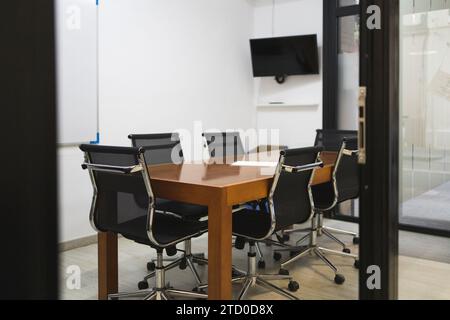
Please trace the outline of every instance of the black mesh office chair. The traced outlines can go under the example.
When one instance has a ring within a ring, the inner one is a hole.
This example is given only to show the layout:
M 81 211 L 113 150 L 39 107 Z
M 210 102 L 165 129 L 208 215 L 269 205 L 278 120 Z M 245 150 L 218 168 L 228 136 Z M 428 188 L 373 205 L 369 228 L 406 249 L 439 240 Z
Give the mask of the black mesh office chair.
M 348 143 L 351 143 L 350 149 L 355 150 L 357 149 L 357 131 L 349 130 L 317 130 L 315 145 L 318 146 L 323 146 L 325 151 L 329 151 L 340 152 L 342 145 L 343 139 L 350 139 Z M 323 222 L 324 212 L 331 212 L 336 208 L 336 204 L 330 208 L 332 209 L 322 211 L 318 218 L 319 220 L 319 225 L 318 236 L 322 236 L 322 230 L 328 229 L 329 233 L 334 233 L 351 236 L 353 237 L 353 244 L 359 244 L 359 234 L 352 232 L 343 230 L 324 227 Z M 359 189 L 359 183 L 357 169 L 358 168 L 356 155 L 352 160 L 354 166 L 352 169 L 351 164 L 344 170 L 340 170 L 340 181 L 348 181 L 348 179 L 353 179 L 353 186 Z M 322 186 L 321 194 L 326 198 L 326 193 L 329 194 L 328 198 L 334 198 L 334 189 L 331 183 Z M 342 245 L 344 252 L 351 253 L 343 242 L 334 237 L 332 239 Z M 356 199 L 360 195 L 356 195 L 355 197 L 346 199 L 349 200 Z M 345 159 L 348 163 L 351 160 L 347 158 Z M 347 200 L 338 201 L 338 204 L 343 202 Z M 326 199 L 321 201 L 326 203 Z M 347 174 L 347 178 L 343 176 Z M 343 189 L 341 193 L 345 192 Z
M 283 268 L 289 264 L 301 258 L 310 252 L 314 252 L 320 258 L 335 272 L 335 281 L 338 285 L 344 283 L 345 277 L 338 273 L 336 266 L 329 260 L 325 256 L 325 254 L 337 255 L 351 258 L 355 260 L 354 265 L 357 269 L 359 266 L 358 256 L 351 254 L 344 243 L 334 236 L 328 229 L 335 230 L 322 225 L 324 212 L 331 210 L 338 204 L 348 200 L 357 198 L 359 194 L 359 183 L 357 157 L 357 139 L 353 138 L 349 139 L 344 138 L 341 144 L 330 182 L 324 184 L 312 186 L 312 192 L 315 214 L 311 229 L 308 229 L 308 234 L 297 242 L 298 245 L 309 238 L 309 244 L 307 249 L 296 255 L 281 265 L 282 273 L 287 271 Z M 317 236 L 322 233 L 345 247 L 342 252 L 318 246 L 317 241 Z M 277 252 L 284 251 L 296 252 L 292 249 L 287 248 L 276 250 Z M 305 230 L 295 230 L 299 232 Z M 276 260 L 280 257 L 276 255 Z M 346 231 L 337 230 L 341 232 Z
M 252 286 L 258 285 L 275 292 L 289 299 L 298 299 L 288 292 L 268 282 L 268 280 L 289 280 L 288 289 L 293 292 L 297 291 L 299 287 L 298 283 L 288 274 L 266 275 L 256 273 L 256 249 L 255 244 L 259 241 L 269 240 L 274 233 L 292 225 L 310 220 L 313 215 L 312 202 L 310 194 L 310 186 L 313 170 L 323 164 L 317 161 L 320 148 L 313 147 L 309 148 L 287 150 L 281 152 L 280 157 L 268 198 L 265 200 L 267 205 L 262 206 L 262 211 L 243 209 L 233 214 L 233 234 L 244 239 L 249 243 L 248 262 L 248 269 L 246 273 L 234 278 L 232 282 L 244 281 L 243 287 L 237 299 L 243 299 Z
M 204 147 L 208 150 L 209 157 L 214 163 L 223 164 L 237 161 L 241 156 L 246 154 L 239 132 L 208 132 L 203 134 L 206 143 Z M 263 255 L 258 242 L 256 244 L 256 250 L 259 258 L 258 265 L 259 269 L 264 269 L 266 265 Z M 242 239 L 238 237 L 235 242 L 235 245 L 239 248 L 243 248 L 243 243 Z M 247 204 L 256 208 L 258 204 L 257 202 L 252 202 Z M 239 206 L 234 206 L 233 211 L 237 210 L 241 207 Z
M 163 261 L 163 250 L 172 255 L 177 244 L 202 234 L 208 230 L 205 222 L 191 221 L 185 221 L 175 217 L 155 212 L 155 199 L 151 188 L 150 177 L 145 159 L 143 155 L 143 149 L 135 148 L 83 145 L 79 148 L 85 153 L 85 163 L 81 166 L 89 171 L 94 192 L 90 215 L 91 224 L 97 231 L 119 233 L 126 238 L 151 247 L 157 250 L 157 264 L 155 272 L 156 286 L 151 290 L 142 290 L 132 293 L 122 293 L 109 295 L 110 299 L 144 296 L 144 300 L 165 300 L 172 297 L 193 298 L 206 298 L 207 296 L 203 294 L 179 290 L 167 287 L 165 281 L 165 272 L 181 263 L 181 259 L 164 268 Z
M 205 146 L 208 150 L 211 159 L 216 163 L 224 163 L 237 161 L 239 156 L 244 155 L 245 152 L 239 132 L 208 132 L 203 134 L 206 141 L 206 145 Z
M 171 164 L 183 164 L 184 158 L 179 135 L 176 133 L 163 133 L 161 134 L 142 134 L 138 135 L 132 134 L 128 136 L 134 147 L 139 147 L 143 149 L 146 162 L 148 165 Z M 208 208 L 205 206 L 193 205 L 185 203 L 157 198 L 155 207 L 157 211 L 177 216 L 184 220 L 192 220 L 197 221 L 208 216 Z M 181 270 L 189 267 L 198 284 L 202 283 L 193 262 L 201 265 L 207 263 L 204 253 L 198 254 L 192 254 L 191 241 L 189 238 L 185 243 L 182 263 L 180 265 Z M 143 280 L 145 281 L 153 276 L 155 268 L 155 261 L 150 261 L 147 265 L 147 269 L 152 272 Z M 143 281 L 142 285 L 146 285 Z
M 341 140 L 339 152 L 333 172 L 332 179 L 329 183 L 322 184 L 314 187 L 313 192 L 316 208 L 319 212 L 318 236 L 323 234 L 339 244 L 343 247 L 343 253 L 351 253 L 344 242 L 334 236 L 332 233 L 352 236 L 354 245 L 359 243 L 359 237 L 357 233 L 328 227 L 323 225 L 323 220 L 324 214 L 333 210 L 341 203 L 359 198 L 359 179 L 357 138 L 352 137 Z
M 328 130 L 318 129 L 315 140 L 315 146 L 319 146 L 324 148 L 324 151 L 340 152 L 342 145 L 342 141 L 345 139 L 357 139 L 357 131 L 349 130 Z M 325 199 L 325 200 L 331 196 L 334 198 L 334 191 L 333 184 L 329 183 L 316 188 L 317 189 L 321 188 L 321 193 Z M 332 232 L 352 236 L 354 245 L 359 243 L 359 237 L 357 233 L 337 229 L 329 228 L 329 232 Z M 318 236 L 322 236 L 324 212 L 318 216 Z M 294 230 L 285 230 L 285 241 L 289 240 L 289 234 L 308 230 L 303 229 L 303 230 L 296 229 Z M 349 252 L 349 250 L 343 242 L 339 241 L 338 243 L 342 245 L 345 252 Z M 333 206 L 327 213 L 332 213 L 337 206 Z M 315 193 L 319 195 L 319 192 Z M 301 239 L 305 241 L 305 238 Z M 342 201 L 338 203 L 344 202 Z

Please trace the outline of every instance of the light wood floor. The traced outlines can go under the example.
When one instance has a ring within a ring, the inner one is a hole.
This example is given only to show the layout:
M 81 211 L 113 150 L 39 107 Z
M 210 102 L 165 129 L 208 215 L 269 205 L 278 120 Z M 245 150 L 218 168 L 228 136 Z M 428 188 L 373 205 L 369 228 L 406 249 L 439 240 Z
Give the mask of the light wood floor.
M 295 295 L 301 299 L 310 300 L 322 300 L 358 299 L 358 272 L 353 266 L 353 260 L 339 257 L 330 257 L 346 278 L 346 282 L 342 285 L 336 285 L 333 280 L 334 276 L 330 269 L 318 259 L 311 256 L 300 260 L 289 267 L 291 274 L 300 284 L 301 288 Z M 450 283 L 447 279 L 450 275 L 450 264 L 412 257 L 400 256 L 399 279 L 399 299 L 450 299 Z M 97 299 L 97 247 L 95 244 L 63 252 L 60 256 L 60 291 L 62 299 Z M 138 282 L 146 275 L 146 262 L 155 255 L 154 250 L 124 239 L 119 239 L 119 285 L 120 291 L 136 291 Z M 167 272 L 166 279 L 175 288 L 190 290 L 196 285 L 189 270 L 181 270 L 177 268 Z M 81 270 L 81 288 L 77 290 L 69 290 L 66 285 L 67 273 L 67 268 L 73 265 L 79 266 Z M 267 265 L 263 273 L 276 273 L 279 267 L 278 263 L 274 262 L 272 248 L 261 245 Z M 282 298 L 277 295 L 255 287 L 250 292 L 248 299 L 254 299 L 273 300 Z M 246 270 L 246 251 L 233 250 L 233 263 L 240 268 Z M 205 252 L 207 248 L 207 240 L 204 236 L 193 241 L 193 248 L 195 252 Z M 320 237 L 321 246 L 338 249 L 337 245 Z M 202 279 L 207 279 L 207 267 L 197 267 Z M 286 289 L 287 281 L 277 281 L 273 283 Z M 339 227 L 354 229 L 354 225 L 339 223 Z M 234 285 L 234 294 L 239 293 L 240 285 Z M 352 252 L 357 253 L 358 248 L 351 245 Z M 343 237 L 346 241 L 350 243 L 351 239 Z M 337 225 L 334 221 L 328 224 Z M 288 257 L 285 253 L 284 259 Z

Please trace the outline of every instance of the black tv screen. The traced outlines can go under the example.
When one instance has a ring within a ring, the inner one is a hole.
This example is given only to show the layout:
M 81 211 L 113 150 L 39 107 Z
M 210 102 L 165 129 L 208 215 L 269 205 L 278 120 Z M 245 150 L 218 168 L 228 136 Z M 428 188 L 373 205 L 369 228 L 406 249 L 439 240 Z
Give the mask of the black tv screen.
M 301 36 L 297 36 L 257 39 L 250 40 L 254 78 L 255 77 L 282 76 L 298 75 L 319 74 L 319 62 L 317 40 L 317 35 L 305 35 Z

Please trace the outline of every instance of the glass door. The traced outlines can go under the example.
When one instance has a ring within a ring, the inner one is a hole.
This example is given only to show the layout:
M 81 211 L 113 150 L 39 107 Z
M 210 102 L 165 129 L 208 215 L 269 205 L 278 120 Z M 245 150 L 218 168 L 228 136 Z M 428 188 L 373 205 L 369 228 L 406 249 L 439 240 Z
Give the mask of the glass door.
M 450 102 L 448 85 L 450 70 L 450 19 L 449 14 L 450 0 L 399 0 L 400 44 L 399 42 L 400 57 L 399 66 L 400 124 L 400 189 L 399 198 L 401 205 L 399 216 L 400 229 L 450 237 Z M 361 66 L 360 59 L 361 28 L 367 26 L 361 24 L 361 6 L 359 1 L 351 0 L 334 0 L 324 2 L 326 10 L 330 11 L 328 18 L 332 23 L 326 23 L 324 32 L 326 39 L 323 50 L 332 52 L 324 59 L 324 84 L 327 89 L 324 93 L 324 129 L 357 130 L 357 105 Z M 335 213 L 335 219 L 358 222 L 359 201 L 350 201 L 339 206 Z M 365 9 L 372 4 L 364 1 Z
M 401 202 L 400 213 L 400 223 L 408 230 L 444 235 L 450 235 L 450 1 L 442 0 L 400 0 L 400 142 L 400 198 Z
M 354 129 L 355 118 L 365 125 L 358 127 L 361 159 L 360 170 L 360 192 L 359 203 L 344 204 L 335 216 L 340 219 L 355 219 L 359 220 L 360 246 L 359 294 L 361 299 L 450 299 L 450 286 L 444 281 L 450 273 L 450 13 L 450 0 L 392 0 L 330 1 L 324 0 L 325 16 L 328 21 L 324 26 L 324 129 Z M 351 75 L 359 69 L 359 88 L 355 85 L 357 77 Z M 350 58 L 359 52 L 359 60 Z M 359 34 L 355 32 L 359 24 Z M 361 100 L 357 100 L 356 90 Z
M 450 272 L 450 114 L 450 0 L 400 0 L 399 5 L 399 148 L 399 220 L 402 230 L 399 235 L 399 248 L 398 289 L 400 299 L 450 299 L 450 285 L 447 279 Z
M 449 177 L 450 117 L 450 0 L 361 0 L 361 49 L 360 70 L 361 92 L 368 93 L 360 103 L 360 117 L 365 124 L 359 141 L 366 156 L 361 163 L 360 216 L 360 299 L 450 299 L 450 286 L 447 280 L 450 272 L 450 238 L 435 235 L 449 235 L 450 199 Z

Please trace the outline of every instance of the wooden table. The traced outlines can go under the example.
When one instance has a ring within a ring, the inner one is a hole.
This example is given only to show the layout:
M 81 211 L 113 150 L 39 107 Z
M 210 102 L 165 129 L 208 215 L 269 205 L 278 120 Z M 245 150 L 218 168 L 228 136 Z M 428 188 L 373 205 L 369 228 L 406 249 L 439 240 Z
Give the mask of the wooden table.
M 195 164 L 185 163 L 181 165 L 162 165 L 149 167 L 153 192 L 157 197 L 189 203 L 208 206 L 208 291 L 209 299 L 216 300 L 230 300 L 232 296 L 231 279 L 232 257 L 232 206 L 267 197 L 273 178 L 274 168 L 248 167 L 233 166 L 229 164 Z M 107 299 L 107 294 L 118 292 L 117 235 L 110 233 L 98 233 L 98 273 L 99 299 Z M 314 184 L 319 184 L 330 181 L 332 171 L 336 158 L 336 153 L 330 152 L 323 152 L 320 156 L 326 167 L 314 171 Z M 267 154 L 258 154 L 256 157 L 258 161 L 278 161 L 279 153 L 274 152 Z M 255 160 L 255 155 L 251 155 L 249 160 Z

